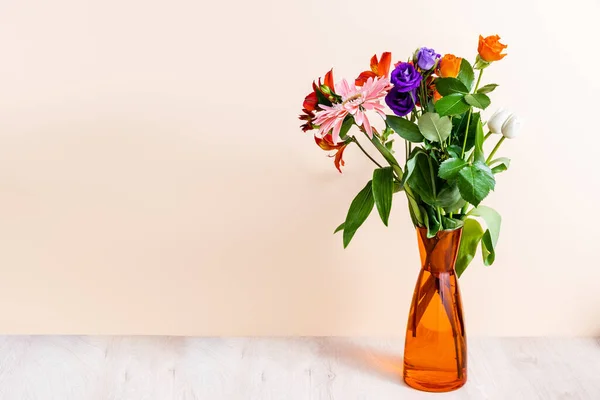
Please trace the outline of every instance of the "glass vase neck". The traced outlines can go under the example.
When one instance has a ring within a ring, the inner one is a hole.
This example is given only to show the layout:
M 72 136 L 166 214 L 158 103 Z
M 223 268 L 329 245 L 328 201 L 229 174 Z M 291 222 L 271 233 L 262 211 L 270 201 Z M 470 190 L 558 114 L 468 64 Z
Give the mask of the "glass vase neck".
M 422 227 L 417 227 L 419 252 L 421 260 L 422 268 L 434 274 L 453 272 L 462 233 L 462 228 L 451 230 L 440 231 L 433 237 L 427 238 L 427 229 Z

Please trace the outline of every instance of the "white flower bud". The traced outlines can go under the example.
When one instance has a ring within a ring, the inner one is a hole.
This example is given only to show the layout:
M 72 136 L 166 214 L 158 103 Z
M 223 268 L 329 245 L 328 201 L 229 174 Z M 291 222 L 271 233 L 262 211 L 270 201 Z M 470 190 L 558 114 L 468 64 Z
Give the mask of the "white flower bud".
M 509 118 L 503 123 L 501 130 L 504 137 L 510 139 L 514 138 L 518 136 L 520 130 L 521 122 L 515 114 L 511 114 Z
M 489 130 L 493 133 L 500 134 L 502 129 L 503 125 L 511 114 L 508 110 L 504 110 L 503 108 L 500 108 L 490 117 L 487 123 Z

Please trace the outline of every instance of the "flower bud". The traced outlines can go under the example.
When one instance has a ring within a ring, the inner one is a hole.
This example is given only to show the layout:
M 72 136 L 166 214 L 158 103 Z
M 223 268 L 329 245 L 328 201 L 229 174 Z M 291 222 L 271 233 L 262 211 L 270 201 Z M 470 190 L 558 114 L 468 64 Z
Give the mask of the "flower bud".
M 518 136 L 520 130 L 521 122 L 515 114 L 511 114 L 508 118 L 503 124 L 501 129 L 503 137 L 510 139 L 514 138 Z
M 323 84 L 320 86 L 320 90 L 324 95 L 328 95 L 331 94 L 331 90 L 327 85 Z
M 488 129 L 493 133 L 500 134 L 504 123 L 508 118 L 512 114 L 508 111 L 500 108 L 491 116 L 487 123 Z

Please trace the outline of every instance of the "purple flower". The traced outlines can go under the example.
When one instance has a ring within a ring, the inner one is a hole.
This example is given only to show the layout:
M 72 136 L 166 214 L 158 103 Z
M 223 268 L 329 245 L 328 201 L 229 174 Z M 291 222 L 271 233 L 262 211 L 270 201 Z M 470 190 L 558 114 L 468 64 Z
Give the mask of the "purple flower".
M 433 49 L 425 47 L 421 47 L 416 54 L 416 60 L 418 67 L 424 70 L 429 70 L 434 67 L 436 61 L 442 56 L 436 53 Z
M 402 62 L 397 65 L 397 67 L 392 71 L 390 80 L 394 87 L 397 91 L 402 92 L 407 92 L 411 91 L 415 89 L 420 85 L 422 78 L 421 74 L 415 69 L 413 65 L 409 63 Z
M 399 116 L 404 116 L 408 114 L 413 110 L 415 106 L 416 94 L 416 89 L 409 92 L 403 92 L 394 87 L 388 93 L 385 98 L 385 102 L 394 113 Z

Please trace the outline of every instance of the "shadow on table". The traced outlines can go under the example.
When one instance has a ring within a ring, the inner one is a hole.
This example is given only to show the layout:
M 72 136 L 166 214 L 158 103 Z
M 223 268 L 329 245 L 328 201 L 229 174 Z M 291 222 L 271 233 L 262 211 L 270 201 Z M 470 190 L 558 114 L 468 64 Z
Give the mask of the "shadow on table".
M 403 373 L 403 357 L 400 355 L 387 353 L 378 349 L 352 343 L 348 339 L 331 337 L 324 337 L 319 340 L 319 355 L 326 358 L 331 359 L 355 369 L 392 382 L 405 385 L 402 377 Z

